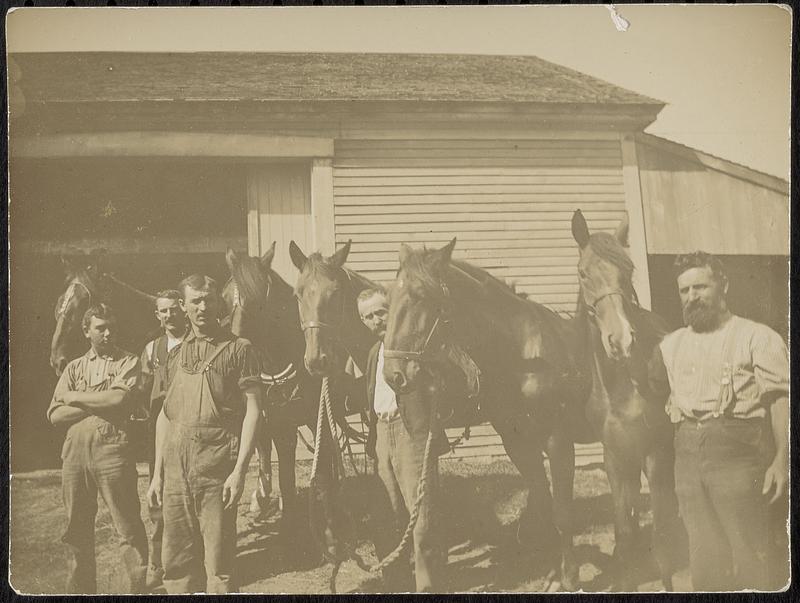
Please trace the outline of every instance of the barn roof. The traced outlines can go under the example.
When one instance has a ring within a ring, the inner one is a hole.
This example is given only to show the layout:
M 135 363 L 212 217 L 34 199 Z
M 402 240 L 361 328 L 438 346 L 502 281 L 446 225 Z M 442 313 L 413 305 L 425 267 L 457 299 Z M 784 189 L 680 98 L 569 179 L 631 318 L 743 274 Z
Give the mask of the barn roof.
M 38 102 L 122 101 L 149 100 L 382 101 L 449 101 L 634 105 L 663 106 L 662 102 L 627 90 L 604 81 L 533 56 L 400 54 L 288 53 L 28 53 L 12 55 L 18 66 L 18 82 L 27 100 Z

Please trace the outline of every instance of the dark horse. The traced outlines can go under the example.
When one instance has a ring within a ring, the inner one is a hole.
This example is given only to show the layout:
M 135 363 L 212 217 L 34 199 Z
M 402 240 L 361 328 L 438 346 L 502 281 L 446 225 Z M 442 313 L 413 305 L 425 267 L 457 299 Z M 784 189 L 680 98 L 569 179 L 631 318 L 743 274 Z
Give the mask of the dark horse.
M 669 330 L 661 318 L 639 306 L 632 284 L 633 264 L 626 252 L 628 225 L 624 219 L 614 235 L 603 232 L 591 234 L 579 209 L 572 217 L 572 233 L 580 248 L 578 271 L 581 292 L 575 322 L 589 356 L 593 387 L 587 405 L 587 416 L 604 447 L 604 462 L 614 501 L 615 556 L 620 575 L 620 588 L 633 591 L 632 571 L 640 557 L 635 548 L 638 523 L 637 502 L 640 492 L 642 470 L 647 477 L 653 514 L 653 549 L 664 587 L 672 590 L 672 538 L 679 527 L 674 482 L 673 428 L 665 411 L 665 397 L 649 387 L 648 364 L 655 347 Z
M 157 326 L 154 314 L 154 297 L 123 282 L 102 268 L 102 256 L 99 251 L 88 254 L 62 257 L 66 275 L 65 290 L 58 298 L 55 308 L 55 318 L 56 324 L 51 343 L 50 363 L 57 375 L 61 374 L 69 361 L 84 353 L 88 348 L 88 343 L 82 332 L 82 318 L 87 309 L 93 304 L 104 303 L 111 305 L 119 319 L 119 329 L 118 342 L 121 347 L 135 352 L 143 348 L 150 334 L 155 335 L 154 330 Z
M 373 335 L 362 323 L 358 314 L 356 299 L 361 290 L 377 286 L 373 282 L 345 268 L 344 264 L 350 249 L 349 242 L 330 257 L 323 257 L 319 252 L 308 256 L 292 241 L 290 245 L 291 259 L 300 272 L 294 289 L 305 339 L 304 364 L 311 374 L 322 377 L 331 389 L 333 406 L 330 423 L 337 423 L 343 428 L 345 411 L 341 402 L 349 394 L 358 395 L 348 384 L 352 382 L 345 371 L 348 358 L 352 358 L 357 366 L 365 371 L 368 352 L 374 341 Z M 353 557 L 361 565 L 360 558 L 352 556 L 352 523 L 337 500 L 339 481 L 343 474 L 343 469 L 338 462 L 330 432 L 335 427 L 331 424 L 331 430 L 322 427 L 318 430 L 319 462 L 314 465 L 321 469 L 312 477 L 310 510 L 312 529 L 327 561 L 333 564 L 331 590 L 335 588 L 335 577 L 342 562 Z M 320 400 L 320 419 L 323 414 Z
M 316 410 L 320 392 L 320 380 L 311 376 L 303 367 L 304 341 L 292 287 L 271 268 L 275 247 L 274 243 L 261 258 L 254 258 L 228 250 L 226 259 L 231 275 L 222 292 L 231 331 L 236 335 L 249 339 L 259 351 L 263 370 L 267 375 L 293 376 L 284 383 L 267 384 L 265 398 L 268 420 L 263 424 L 257 446 L 262 475 L 269 472 L 271 446 L 274 441 L 278 456 L 280 489 L 283 501 L 282 527 L 291 529 L 284 535 L 290 535 L 296 527 L 297 503 L 295 468 L 298 425 L 308 425 L 313 431 L 316 420 Z
M 399 272 L 390 292 L 390 308 L 385 339 L 385 379 L 398 393 L 418 387 L 430 387 L 431 374 L 446 361 L 448 347 L 457 346 L 467 353 L 480 369 L 481 412 L 495 427 L 510 458 L 529 485 L 528 507 L 520 526 L 531 526 L 535 541 L 545 545 L 557 540 L 560 546 L 548 576 L 548 590 L 560 585 L 574 591 L 578 582 L 578 566 L 574 555 L 572 530 L 570 524 L 574 469 L 574 441 L 584 439 L 582 408 L 590 387 L 590 376 L 581 370 L 574 353 L 574 332 L 570 323 L 543 306 L 519 297 L 513 289 L 483 270 L 465 262 L 451 260 L 455 239 L 439 250 L 413 250 L 404 244 L 401 248 Z M 549 456 L 553 488 L 552 497 L 541 453 Z

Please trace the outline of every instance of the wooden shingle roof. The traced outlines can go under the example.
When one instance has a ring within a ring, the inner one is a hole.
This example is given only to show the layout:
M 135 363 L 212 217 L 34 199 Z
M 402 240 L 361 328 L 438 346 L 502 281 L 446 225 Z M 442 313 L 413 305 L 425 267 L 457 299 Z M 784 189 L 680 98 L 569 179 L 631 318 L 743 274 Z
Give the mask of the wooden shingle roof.
M 632 105 L 660 107 L 663 103 L 571 69 L 531 56 L 395 54 L 283 53 L 27 53 L 12 55 L 19 69 L 17 82 L 28 102 L 130 101 L 142 100 L 293 101 L 448 101 Z

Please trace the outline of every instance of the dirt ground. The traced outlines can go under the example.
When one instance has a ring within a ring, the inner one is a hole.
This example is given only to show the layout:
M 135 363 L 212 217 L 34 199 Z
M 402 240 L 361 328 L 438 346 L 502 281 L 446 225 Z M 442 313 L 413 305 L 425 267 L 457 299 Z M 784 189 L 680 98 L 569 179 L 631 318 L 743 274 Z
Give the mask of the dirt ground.
M 441 466 L 445 529 L 449 548 L 446 591 L 454 592 L 542 591 L 546 569 L 536 553 L 517 542 L 517 520 L 527 498 L 521 478 L 508 460 L 474 461 L 443 459 Z M 60 593 L 66 573 L 66 550 L 59 540 L 65 524 L 58 471 L 43 471 L 14 475 L 11 485 L 11 584 L 18 592 L 28 594 Z M 330 568 L 307 556 L 298 555 L 298 540 L 279 537 L 277 520 L 261 524 L 253 523 L 248 506 L 256 475 L 255 466 L 250 469 L 246 491 L 239 508 L 239 564 L 241 591 L 251 593 L 327 593 Z M 580 565 L 581 589 L 600 592 L 610 587 L 613 538 L 611 499 L 603 468 L 596 465 L 576 469 L 574 519 L 576 551 Z M 345 478 L 342 499 L 354 520 L 360 543 L 358 550 L 370 563 L 375 560 L 365 527 L 366 504 L 376 492 L 377 476 L 370 474 Z M 116 561 L 116 535 L 108 514 L 101 502 L 97 521 L 98 589 L 108 593 Z M 661 590 L 655 566 L 648 552 L 650 515 L 646 493 L 642 498 L 642 565 L 634 572 L 640 591 Z M 380 592 L 380 579 L 359 569 L 354 562 L 344 563 L 338 578 L 338 592 Z M 304 495 L 311 468 L 303 462 L 298 465 L 298 483 Z M 685 566 L 675 577 L 675 590 L 687 590 L 691 587 Z M 147 483 L 145 466 L 140 466 L 139 490 L 143 498 Z M 146 527 L 151 528 L 143 506 Z

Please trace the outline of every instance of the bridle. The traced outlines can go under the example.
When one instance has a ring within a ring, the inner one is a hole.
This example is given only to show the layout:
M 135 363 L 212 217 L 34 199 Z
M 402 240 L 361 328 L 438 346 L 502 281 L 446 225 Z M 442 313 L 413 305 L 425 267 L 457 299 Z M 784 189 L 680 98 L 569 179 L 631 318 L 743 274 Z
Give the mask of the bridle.
M 89 301 L 89 305 L 91 308 L 93 297 L 91 291 L 86 285 L 79 281 L 73 280 L 69 285 L 64 294 L 64 297 L 60 306 L 56 313 L 56 318 L 59 319 L 63 317 L 70 302 L 75 294 L 75 289 L 78 287 L 82 287 L 86 293 Z
M 303 321 L 301 318 L 301 328 L 304 332 L 315 329 L 332 331 L 334 340 L 341 343 L 339 335 L 341 327 L 345 322 L 345 316 L 346 312 L 345 305 L 345 300 L 342 296 L 338 324 L 334 324 L 318 320 L 313 320 Z M 352 283 L 352 277 L 349 270 L 342 268 L 343 271 L 347 277 L 348 282 Z
M 398 350 L 384 349 L 383 354 L 383 358 L 398 359 L 421 362 L 427 360 L 434 360 L 445 347 L 444 341 L 438 348 L 433 350 L 429 349 L 433 337 L 440 325 L 445 325 L 449 323 L 446 314 L 445 308 L 441 307 L 438 314 L 431 327 L 420 350 Z M 441 282 L 440 285 L 445 299 L 449 299 L 449 291 L 445 283 Z
M 596 319 L 598 314 L 597 305 L 604 299 L 614 296 L 619 296 L 623 301 L 627 301 L 628 299 L 624 291 L 618 288 L 619 289 L 609 289 L 601 292 L 601 294 L 596 296 L 590 301 L 586 299 L 585 290 L 583 295 L 585 304 L 589 315 Z M 629 301 L 636 307 L 640 307 L 637 294 L 636 294 L 635 290 L 632 290 L 632 299 Z
M 241 297 L 237 283 L 231 276 L 228 282 L 232 284 L 233 288 L 232 294 L 231 311 L 220 323 L 224 325 L 232 325 L 234 315 L 237 309 L 241 312 L 244 312 L 244 306 L 241 301 Z M 271 288 L 271 279 L 267 278 L 267 284 L 266 293 L 264 297 L 266 301 L 269 297 Z

